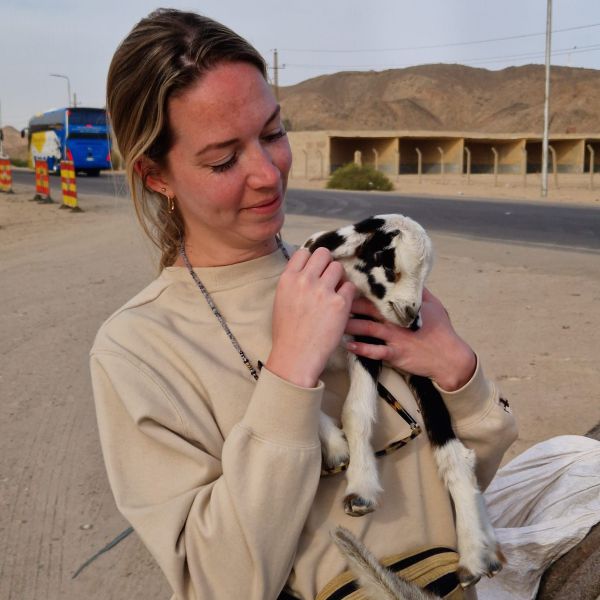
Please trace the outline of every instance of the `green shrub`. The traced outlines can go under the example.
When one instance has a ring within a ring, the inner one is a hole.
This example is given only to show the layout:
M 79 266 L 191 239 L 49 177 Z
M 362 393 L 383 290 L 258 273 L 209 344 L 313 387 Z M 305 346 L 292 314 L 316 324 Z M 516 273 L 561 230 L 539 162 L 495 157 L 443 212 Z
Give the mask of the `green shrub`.
M 10 161 L 13 166 L 20 167 L 27 167 L 29 162 L 25 159 L 15 158 L 11 158 Z
M 389 191 L 393 189 L 393 185 L 386 175 L 370 166 L 360 166 L 354 163 L 349 163 L 335 170 L 331 176 L 327 184 L 327 188 L 332 189 L 361 190 L 370 190 Z

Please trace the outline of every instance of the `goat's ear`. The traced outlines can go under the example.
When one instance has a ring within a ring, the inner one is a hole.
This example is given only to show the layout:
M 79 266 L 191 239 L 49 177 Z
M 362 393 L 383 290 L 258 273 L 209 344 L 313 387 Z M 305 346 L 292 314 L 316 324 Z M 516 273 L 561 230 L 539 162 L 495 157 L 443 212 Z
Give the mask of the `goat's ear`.
M 313 236 L 303 245 L 312 253 L 318 248 L 323 247 L 327 248 L 335 259 L 353 256 L 358 246 L 365 237 L 357 235 L 352 226 L 348 226 L 338 230 L 330 231 Z
M 346 241 L 346 237 L 342 235 L 336 230 L 322 233 L 312 237 L 305 243 L 305 247 L 307 247 L 312 254 L 317 248 L 324 247 L 334 254 L 344 243 Z
M 376 231 L 382 228 L 385 224 L 385 219 L 379 217 L 373 216 L 365 219 L 353 225 L 355 232 L 363 234 L 372 234 Z
M 378 217 L 370 217 L 353 225 L 349 225 L 336 230 L 313 235 L 303 246 L 309 249 L 311 253 L 320 247 L 324 247 L 331 251 L 333 258 L 348 258 L 356 255 L 359 248 L 372 238 L 377 231 L 381 231 L 385 223 L 385 219 Z

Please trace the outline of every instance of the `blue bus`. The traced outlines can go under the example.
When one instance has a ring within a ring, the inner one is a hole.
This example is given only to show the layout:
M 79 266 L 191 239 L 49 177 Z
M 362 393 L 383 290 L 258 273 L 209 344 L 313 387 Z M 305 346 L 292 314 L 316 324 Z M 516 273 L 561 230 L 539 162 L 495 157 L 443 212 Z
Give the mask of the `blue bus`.
M 28 136 L 29 166 L 33 168 L 35 159 L 47 160 L 49 172 L 59 174 L 61 160 L 73 161 L 76 172 L 84 172 L 91 176 L 99 176 L 100 170 L 111 169 L 110 144 L 110 135 L 105 110 L 97 108 L 71 107 L 54 110 L 37 115 L 30 119 L 27 129 L 21 132 L 22 137 Z

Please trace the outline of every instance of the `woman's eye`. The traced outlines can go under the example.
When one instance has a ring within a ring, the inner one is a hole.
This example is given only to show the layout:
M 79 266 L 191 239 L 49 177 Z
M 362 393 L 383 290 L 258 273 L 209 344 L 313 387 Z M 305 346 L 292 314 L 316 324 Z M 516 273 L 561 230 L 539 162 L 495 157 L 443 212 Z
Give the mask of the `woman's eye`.
M 273 142 L 287 135 L 287 133 L 283 128 L 274 133 L 264 136 L 263 139 L 268 142 Z
M 219 173 L 224 172 L 229 169 L 235 165 L 238 159 L 237 154 L 234 154 L 230 159 L 223 163 L 215 165 L 209 165 L 212 172 Z M 271 134 L 266 135 L 262 137 L 263 141 L 268 143 L 272 143 L 278 140 L 287 135 L 285 129 L 281 128 L 281 129 Z
M 211 165 L 210 167 L 212 171 L 217 173 L 221 173 L 225 171 L 234 166 L 237 161 L 237 155 L 234 154 L 229 160 L 224 163 L 216 165 Z

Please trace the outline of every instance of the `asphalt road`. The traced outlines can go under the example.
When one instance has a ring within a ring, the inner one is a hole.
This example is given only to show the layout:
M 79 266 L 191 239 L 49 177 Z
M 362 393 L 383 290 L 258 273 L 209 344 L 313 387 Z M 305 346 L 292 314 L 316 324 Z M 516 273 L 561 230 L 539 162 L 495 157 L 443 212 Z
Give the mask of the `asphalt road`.
M 438 197 L 422 197 L 385 193 L 342 192 L 319 190 L 300 190 L 292 189 L 287 191 L 286 208 L 288 213 L 332 217 L 341 217 L 350 221 L 356 221 L 373 214 L 402 213 L 414 218 L 429 230 L 483 239 L 489 239 L 596 252 L 600 252 L 600 208 L 524 202 L 504 202 L 492 200 L 462 199 Z M 127 197 L 127 189 L 123 175 L 103 174 L 99 177 L 78 177 L 79 194 L 107 195 Z M 14 170 L 13 175 L 15 184 L 34 184 L 34 179 L 32 171 Z M 55 198 L 60 198 L 60 180 L 55 177 L 50 177 L 51 195 Z

